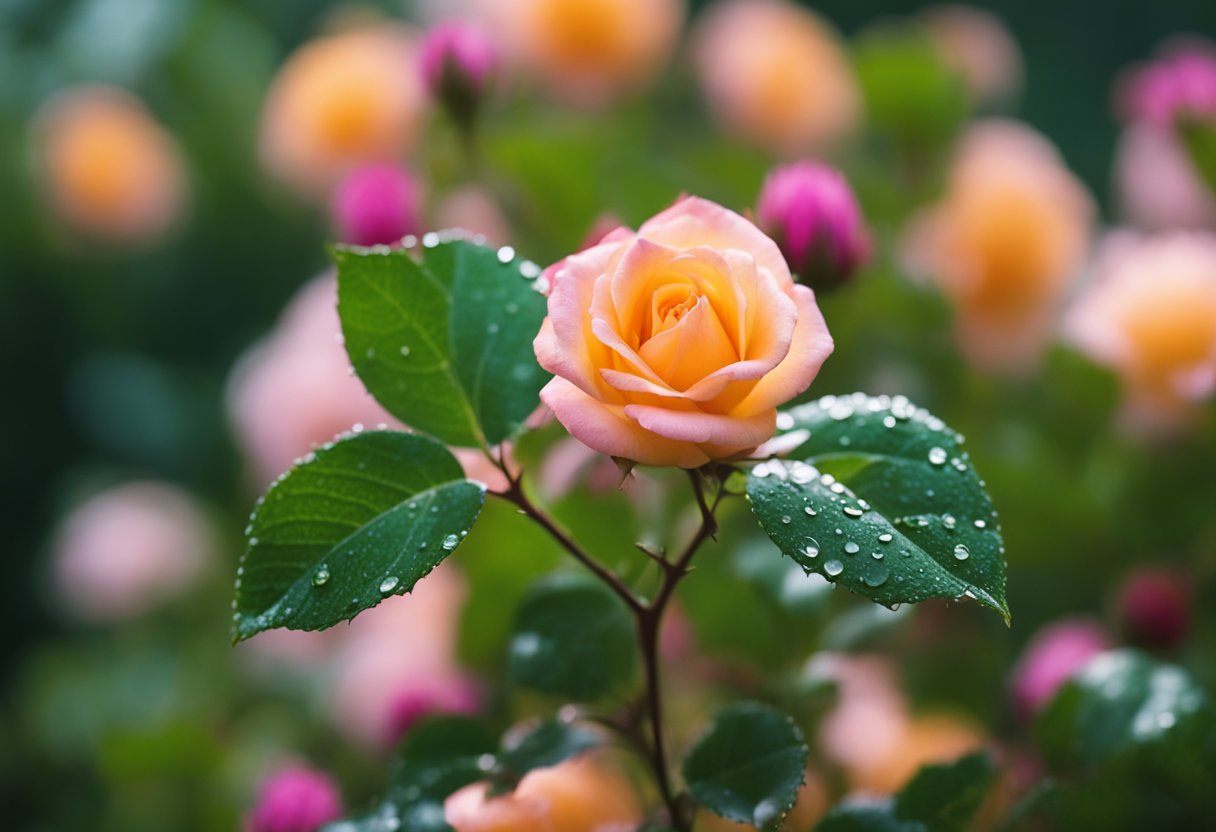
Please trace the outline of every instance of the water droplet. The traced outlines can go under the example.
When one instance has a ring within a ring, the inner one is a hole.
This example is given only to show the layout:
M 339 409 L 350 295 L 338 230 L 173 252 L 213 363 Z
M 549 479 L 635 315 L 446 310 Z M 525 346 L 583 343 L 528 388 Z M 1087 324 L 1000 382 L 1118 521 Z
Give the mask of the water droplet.
M 828 576 L 833 577 L 839 576 L 843 570 L 843 564 L 838 560 L 833 559 L 828 561 L 824 565 L 824 571 Z
M 804 509 L 805 514 L 812 517 L 817 516 L 817 512 L 812 506 L 808 505 Z
M 943 465 L 947 461 L 948 455 L 946 451 L 940 447 L 934 447 L 929 450 L 928 456 L 930 463 L 934 465 Z
M 953 515 L 949 514 L 944 514 L 942 517 L 942 522 L 945 528 L 952 530 L 956 527 L 957 522 Z
M 851 554 L 856 554 L 860 549 L 859 545 L 852 541 L 848 541 L 844 547 L 846 553 Z
M 893 540 L 893 536 L 888 533 L 884 533 L 878 536 L 878 541 L 882 543 L 888 543 Z
M 818 541 L 813 538 L 808 538 L 804 549 L 804 553 L 807 557 L 814 558 L 818 556 L 820 551 L 820 547 Z
M 955 546 L 953 552 L 956 559 L 960 561 L 964 561 L 968 559 L 969 555 L 969 549 L 965 545 L 960 543 Z
M 876 560 L 882 560 L 884 557 L 883 553 L 879 551 L 873 551 L 872 554 L 872 558 Z
M 890 415 L 884 417 L 883 422 L 884 426 L 888 428 L 893 428 L 896 426 L 897 422 L 894 416 Z
M 861 509 L 850 506 L 846 506 L 843 510 L 846 515 L 850 517 L 857 518 L 861 517 L 864 513 Z
M 983 519 L 978 519 L 974 521 L 975 528 L 980 529 L 985 529 L 987 524 Z
M 503 246 L 497 250 L 497 258 L 500 263 L 506 264 L 511 262 L 515 257 L 515 251 L 513 247 L 509 246 Z
M 495 765 L 495 757 L 491 754 L 482 754 L 477 761 L 477 767 L 482 771 L 487 772 L 492 770 Z
M 368 359 L 374 359 L 376 355 L 376 347 L 368 347 L 365 354 Z
M 259 540 L 256 536 L 254 537 L 250 537 L 248 542 L 250 547 L 254 547 L 258 545 Z
M 407 345 L 402 345 L 400 348 L 400 354 L 404 357 L 408 357 L 411 352 L 411 348 Z
M 323 565 L 317 569 L 312 578 L 312 582 L 313 586 L 320 587 L 325 585 L 330 580 L 330 573 L 327 567 Z
M 395 576 L 388 576 L 379 584 L 379 591 L 383 594 L 391 593 L 399 584 L 399 579 Z
M 841 436 L 839 439 L 839 444 L 844 447 L 848 447 L 851 443 L 851 438 L 848 436 Z
M 499 325 L 496 323 L 490 323 L 487 327 L 487 333 L 492 335 L 498 333 L 499 329 Z
M 505 304 L 505 312 L 510 315 L 518 314 L 519 308 L 519 304 L 512 302 Z
M 870 587 L 878 587 L 884 584 L 889 579 L 889 572 L 884 568 L 877 571 L 872 572 L 863 576 L 863 582 Z
M 433 248 L 439 245 L 440 239 L 438 234 L 432 231 L 424 234 L 422 240 L 423 246 L 427 248 Z
M 449 534 L 442 540 L 442 548 L 447 551 L 453 550 L 459 544 L 459 539 L 457 535 L 453 534 Z

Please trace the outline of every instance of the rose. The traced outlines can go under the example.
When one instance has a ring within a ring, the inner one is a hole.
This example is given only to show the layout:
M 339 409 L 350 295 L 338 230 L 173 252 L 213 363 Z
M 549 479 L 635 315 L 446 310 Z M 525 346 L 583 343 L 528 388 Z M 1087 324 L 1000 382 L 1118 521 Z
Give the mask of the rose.
M 620 228 L 595 246 L 553 265 L 543 277 L 551 284 L 547 317 L 533 345 L 541 365 L 556 376 L 543 390 L 540 397 L 572 435 L 597 451 L 645 464 L 694 467 L 747 452 L 773 436 L 777 407 L 807 388 L 834 346 L 811 289 L 794 283 L 777 245 L 744 217 L 706 200 L 688 197 L 643 224 L 636 233 Z

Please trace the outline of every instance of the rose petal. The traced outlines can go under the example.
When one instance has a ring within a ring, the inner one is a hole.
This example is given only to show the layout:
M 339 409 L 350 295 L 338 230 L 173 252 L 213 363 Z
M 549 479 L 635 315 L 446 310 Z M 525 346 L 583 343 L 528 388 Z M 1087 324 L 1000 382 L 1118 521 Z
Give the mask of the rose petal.
M 676 389 L 686 389 L 708 375 L 707 369 L 717 368 L 734 363 L 739 359 L 716 314 L 705 297 L 701 296 L 694 307 L 685 314 L 676 325 L 650 338 L 639 350 L 639 354 L 649 367 Z
M 744 418 L 710 414 L 699 411 L 681 411 L 643 405 L 630 404 L 625 407 L 625 415 L 636 420 L 642 427 L 669 439 L 697 443 L 709 443 L 742 449 L 750 449 L 769 439 L 775 431 L 775 410 Z
M 736 416 L 748 416 L 769 411 L 804 391 L 814 379 L 822 365 L 834 348 L 834 342 L 815 300 L 813 291 L 803 285 L 795 285 L 790 291 L 798 310 L 797 322 L 788 354 L 777 367 L 763 377 L 754 388 L 731 412 Z

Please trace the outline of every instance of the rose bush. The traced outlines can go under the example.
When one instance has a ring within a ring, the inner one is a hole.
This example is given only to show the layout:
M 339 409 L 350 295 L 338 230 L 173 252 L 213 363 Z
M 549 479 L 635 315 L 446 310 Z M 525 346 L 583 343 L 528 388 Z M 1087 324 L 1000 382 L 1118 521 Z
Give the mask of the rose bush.
M 745 453 L 773 436 L 777 407 L 808 388 L 834 346 L 812 290 L 795 283 L 776 244 L 747 219 L 714 203 L 688 196 L 642 225 L 636 233 L 620 228 L 601 242 L 550 267 L 545 276 L 550 285 L 548 315 L 534 344 L 539 363 L 556 377 L 542 390 L 542 399 L 574 437 L 598 451 L 643 464 L 692 468 Z

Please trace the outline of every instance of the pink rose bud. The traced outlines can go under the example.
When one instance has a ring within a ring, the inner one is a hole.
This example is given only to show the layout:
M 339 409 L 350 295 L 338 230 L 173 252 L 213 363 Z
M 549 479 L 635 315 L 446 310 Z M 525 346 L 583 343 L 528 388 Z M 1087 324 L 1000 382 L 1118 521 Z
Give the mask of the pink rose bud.
M 296 767 L 280 771 L 263 784 L 258 797 L 258 803 L 247 819 L 247 832 L 315 832 L 324 825 L 340 818 L 343 812 L 339 790 L 331 778 L 324 773 L 303 767 Z
M 1133 70 L 1121 82 L 1116 91 L 1117 107 L 1125 118 L 1168 128 L 1179 118 L 1216 119 L 1216 45 L 1199 39 L 1168 45 L 1158 60 Z
M 375 164 L 356 169 L 343 180 L 332 197 L 331 214 L 340 242 L 365 246 L 396 243 L 406 235 L 419 232 L 421 227 L 419 216 L 419 189 L 412 177 L 401 167 L 390 164 Z
M 482 29 L 465 23 L 451 22 L 437 25 L 427 33 L 422 45 L 420 58 L 423 80 L 432 97 L 444 105 L 458 122 L 467 127 L 484 96 L 494 83 L 501 64 L 501 58 L 497 45 Z
M 758 224 L 778 243 L 791 269 L 801 281 L 817 289 L 828 289 L 845 283 L 870 256 L 869 237 L 858 204 L 846 179 L 836 169 L 817 163 L 804 161 L 774 169 L 765 180 L 756 208 Z
M 1053 697 L 1061 686 L 1094 656 L 1110 647 L 1109 639 L 1104 629 L 1094 621 L 1083 619 L 1069 619 L 1048 626 L 1038 632 L 1026 648 L 1013 673 L 1012 687 L 1015 705 L 1022 716 L 1028 718 L 1040 711 Z
M 1117 594 L 1116 607 L 1118 621 L 1129 640 L 1147 647 L 1167 650 L 1176 647 L 1188 635 L 1190 620 L 1190 594 L 1183 575 L 1163 569 L 1143 569 L 1134 572 L 1125 579 Z

